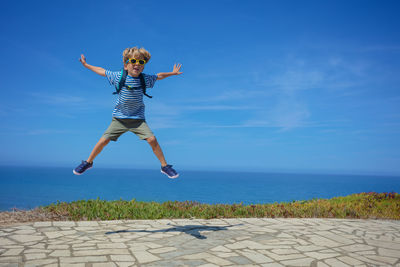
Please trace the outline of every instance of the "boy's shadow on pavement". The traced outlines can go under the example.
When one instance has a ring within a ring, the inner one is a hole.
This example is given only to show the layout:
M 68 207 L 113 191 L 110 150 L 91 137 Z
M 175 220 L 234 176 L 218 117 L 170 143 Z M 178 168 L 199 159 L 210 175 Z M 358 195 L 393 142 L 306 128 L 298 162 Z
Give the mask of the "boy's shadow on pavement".
M 192 225 L 188 225 L 182 226 L 174 225 L 174 228 L 155 230 L 123 230 L 108 232 L 105 233 L 106 235 L 119 233 L 140 232 L 150 233 L 169 232 L 182 232 L 190 235 L 198 239 L 206 239 L 207 237 L 203 235 L 200 234 L 200 231 L 217 231 L 228 230 L 229 227 L 238 226 L 244 224 L 236 224 L 238 225 L 220 226 L 214 226 Z M 167 224 L 170 225 L 172 224 Z

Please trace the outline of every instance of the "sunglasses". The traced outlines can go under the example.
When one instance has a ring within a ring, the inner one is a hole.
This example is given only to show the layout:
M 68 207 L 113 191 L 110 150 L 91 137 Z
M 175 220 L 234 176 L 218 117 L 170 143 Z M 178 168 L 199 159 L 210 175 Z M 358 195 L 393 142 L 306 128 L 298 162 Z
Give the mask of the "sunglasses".
M 146 60 L 140 59 L 130 58 L 132 59 L 128 59 L 126 62 L 127 65 L 129 62 L 133 64 L 139 63 L 137 64 L 142 65 L 146 64 Z

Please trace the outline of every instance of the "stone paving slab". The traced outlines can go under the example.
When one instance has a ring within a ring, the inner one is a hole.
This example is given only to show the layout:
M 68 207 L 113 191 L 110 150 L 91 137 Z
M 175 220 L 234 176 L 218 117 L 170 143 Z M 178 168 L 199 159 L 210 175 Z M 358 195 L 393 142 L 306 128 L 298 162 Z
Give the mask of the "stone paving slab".
M 400 221 L 380 220 L 303 219 L 246 218 L 242 219 L 184 220 L 180 219 L 162 220 L 94 221 L 86 222 L 39 222 L 5 226 L 0 226 L 0 266 L 39 266 L 82 267 L 175 266 L 200 266 L 204 267 L 221 266 L 268 266 L 272 267 L 287 266 L 311 266 L 315 267 L 336 266 L 400 266 Z

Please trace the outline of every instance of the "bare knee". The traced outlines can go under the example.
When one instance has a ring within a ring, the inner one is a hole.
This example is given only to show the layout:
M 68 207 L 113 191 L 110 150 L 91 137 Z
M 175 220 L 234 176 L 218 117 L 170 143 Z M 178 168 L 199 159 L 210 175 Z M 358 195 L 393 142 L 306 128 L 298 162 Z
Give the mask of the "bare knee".
M 153 136 L 151 137 L 146 139 L 147 142 L 153 147 L 157 145 L 158 145 L 158 144 L 157 140 L 155 136 Z

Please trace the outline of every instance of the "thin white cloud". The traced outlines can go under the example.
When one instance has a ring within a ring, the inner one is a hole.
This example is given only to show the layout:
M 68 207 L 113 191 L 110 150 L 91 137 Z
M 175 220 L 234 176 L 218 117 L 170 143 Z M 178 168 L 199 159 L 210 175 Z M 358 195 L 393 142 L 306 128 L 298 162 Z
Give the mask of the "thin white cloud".
M 301 96 L 304 91 L 318 89 L 322 87 L 326 78 L 327 74 L 320 70 L 315 70 L 311 68 L 307 68 L 306 63 L 302 62 L 296 69 L 296 64 L 290 64 L 290 70 L 285 70 L 280 73 L 268 78 L 264 82 L 264 86 L 275 92 L 275 94 L 271 105 L 248 120 L 246 124 L 253 126 L 259 126 L 277 127 L 285 131 L 296 128 L 309 126 L 312 112 L 309 108 L 307 102 Z
M 170 104 L 166 104 L 159 102 L 148 104 L 147 113 L 151 117 L 160 117 L 167 118 L 175 120 L 188 113 L 188 111 L 192 112 L 201 111 L 235 111 L 256 110 L 263 108 L 258 106 L 252 105 L 230 105 L 206 104 L 198 105 L 200 104 L 190 105 L 183 105 L 180 103 L 172 105 Z
M 74 96 L 63 94 L 56 94 L 36 93 L 31 93 L 31 96 L 35 98 L 37 100 L 36 101 L 48 104 L 55 105 L 79 105 L 87 101 L 83 98 L 78 96 Z
M 26 132 L 23 132 L 22 135 L 47 135 L 64 134 L 69 134 L 72 132 L 69 130 L 63 130 L 45 129 L 36 129 L 34 130 L 30 130 Z
M 233 110 L 251 110 L 260 109 L 259 107 L 253 106 L 244 106 L 226 105 L 196 105 L 192 106 L 184 106 L 180 109 L 185 110 L 201 111 L 208 110 L 226 111 Z
M 237 102 L 239 100 L 243 101 L 244 100 L 258 99 L 268 97 L 272 95 L 274 93 L 269 90 L 256 90 L 249 88 L 251 89 L 243 89 L 231 90 L 223 91 L 211 96 L 209 95 L 205 97 L 199 97 L 192 99 L 188 99 L 188 102 L 193 103 L 205 103 L 226 102 L 233 101 Z
M 400 46 L 398 45 L 374 45 L 372 46 L 368 46 L 361 49 L 362 52 L 400 52 Z
M 276 107 L 272 110 L 271 115 L 271 120 L 283 130 L 288 130 L 305 126 L 307 122 L 311 115 L 311 113 L 308 108 L 306 104 L 298 101 L 295 101 L 284 99 L 278 103 Z
M 280 74 L 275 76 L 265 81 L 264 85 L 270 88 L 274 88 L 286 94 L 290 94 L 290 95 L 294 94 L 298 91 L 314 89 L 320 86 L 325 79 L 326 74 L 321 71 L 315 70 L 292 69 Z

